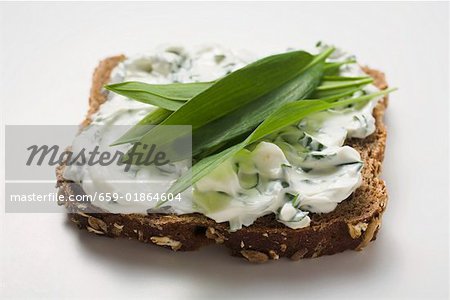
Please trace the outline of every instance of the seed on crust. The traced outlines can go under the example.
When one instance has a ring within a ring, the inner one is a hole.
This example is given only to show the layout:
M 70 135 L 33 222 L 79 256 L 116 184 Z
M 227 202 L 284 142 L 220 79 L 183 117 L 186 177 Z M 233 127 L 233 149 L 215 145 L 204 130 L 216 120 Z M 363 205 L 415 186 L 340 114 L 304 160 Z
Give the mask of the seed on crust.
M 301 249 L 295 252 L 290 258 L 292 260 L 297 261 L 301 259 L 307 254 L 308 250 L 309 249 L 303 248 L 305 249 Z
M 78 225 L 80 224 L 79 220 L 75 219 L 77 218 L 71 217 L 70 220 L 74 223 Z
M 78 211 L 77 214 L 82 216 L 86 218 L 89 218 L 90 216 L 82 212 Z
M 256 263 L 263 263 L 267 261 L 268 261 L 269 258 L 267 254 L 258 251 L 252 250 L 241 250 L 240 252 L 243 257 L 246 258 L 249 262 Z
M 216 229 L 212 227 L 208 227 L 206 231 L 206 237 L 210 239 L 214 239 L 217 244 L 222 244 L 227 238 L 222 234 L 215 230 Z
M 362 233 L 362 232 L 366 231 L 367 227 L 368 227 L 368 223 L 362 222 L 360 222 L 355 225 L 349 223 L 348 225 L 347 223 L 349 233 L 352 238 L 352 239 L 356 239 L 360 237 Z
M 281 244 L 280 246 L 280 250 L 283 252 L 285 252 L 287 249 L 287 245 L 285 244 Z
M 377 216 L 379 217 L 374 217 L 368 226 L 365 232 L 363 240 L 360 244 L 356 249 L 357 251 L 361 250 L 368 245 L 373 238 L 375 234 L 375 233 L 380 226 L 381 224 L 381 216 Z
M 326 248 L 327 242 L 326 240 L 321 240 L 317 245 L 314 250 L 314 252 L 311 258 L 315 258 L 321 256 L 323 250 Z
M 89 216 L 88 218 L 88 222 L 90 226 L 96 230 L 101 230 L 106 233 L 107 231 L 107 225 L 103 220 Z
M 104 232 L 97 230 L 89 226 L 86 226 L 86 230 L 87 228 L 88 232 L 92 232 L 97 234 L 102 235 L 104 234 Z
M 182 247 L 182 243 L 179 241 L 174 240 L 168 237 L 162 237 L 154 236 L 150 238 L 151 241 L 156 244 L 162 246 L 168 246 L 172 248 L 172 250 L 176 251 L 180 249 Z
M 270 258 L 274 260 L 278 260 L 279 259 L 279 255 L 273 250 L 269 250 L 269 254 Z
M 114 223 L 111 230 L 111 233 L 115 235 L 115 236 L 119 236 L 121 233 L 123 229 L 124 225 L 120 225 L 116 223 Z

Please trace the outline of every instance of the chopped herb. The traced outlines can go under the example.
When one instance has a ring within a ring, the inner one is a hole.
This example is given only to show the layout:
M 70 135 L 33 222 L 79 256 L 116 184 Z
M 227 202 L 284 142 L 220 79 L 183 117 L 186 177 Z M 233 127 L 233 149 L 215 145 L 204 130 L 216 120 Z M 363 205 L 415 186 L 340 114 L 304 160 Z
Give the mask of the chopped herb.
M 298 195 L 296 195 L 289 193 L 285 193 L 286 197 L 287 197 L 288 201 L 291 201 L 295 199 Z

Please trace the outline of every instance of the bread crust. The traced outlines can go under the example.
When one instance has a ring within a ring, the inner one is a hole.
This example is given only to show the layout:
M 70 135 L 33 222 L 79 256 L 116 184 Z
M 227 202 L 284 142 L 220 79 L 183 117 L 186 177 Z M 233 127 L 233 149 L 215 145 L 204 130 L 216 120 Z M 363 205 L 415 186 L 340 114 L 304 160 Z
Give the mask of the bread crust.
M 382 119 L 388 102 L 386 96 L 375 108 L 373 113 L 376 121 L 376 132 L 364 139 L 349 139 L 345 143 L 357 149 L 365 163 L 362 171 L 363 183 L 349 198 L 339 204 L 333 212 L 325 214 L 312 214 L 310 227 L 298 229 L 291 229 L 276 221 L 273 214 L 261 217 L 253 224 L 235 232 L 229 232 L 228 222 L 218 223 L 200 214 L 175 215 L 171 214 L 118 214 L 106 213 L 88 203 L 65 201 L 59 203 L 67 208 L 69 218 L 81 229 L 85 229 L 95 234 L 114 238 L 123 237 L 157 245 L 174 250 L 194 250 L 212 243 L 222 244 L 230 249 L 232 255 L 244 257 L 250 262 L 259 263 L 286 257 L 296 260 L 334 254 L 347 250 L 361 250 L 376 238 L 388 200 L 385 182 L 379 178 L 384 154 L 386 139 L 386 129 Z M 102 87 L 109 82 L 111 73 L 115 66 L 125 59 L 122 54 L 102 60 L 94 72 L 89 101 L 90 106 L 86 118 L 81 125 L 82 128 L 91 122 L 91 117 L 106 100 L 108 94 Z M 58 191 L 67 200 L 69 195 L 85 194 L 80 186 L 63 178 L 64 164 L 56 169 Z M 376 70 L 364 67 L 364 71 L 374 78 L 376 86 L 381 89 L 387 88 L 384 74 Z

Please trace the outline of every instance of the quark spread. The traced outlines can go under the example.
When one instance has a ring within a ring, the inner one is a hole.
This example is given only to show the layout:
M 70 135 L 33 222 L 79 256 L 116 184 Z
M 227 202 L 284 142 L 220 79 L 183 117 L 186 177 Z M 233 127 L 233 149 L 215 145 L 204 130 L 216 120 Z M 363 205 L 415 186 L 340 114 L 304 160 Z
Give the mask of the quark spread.
M 93 205 L 113 213 L 137 213 L 160 212 L 181 214 L 199 212 L 218 222 L 229 222 L 231 232 L 250 225 L 258 218 L 274 212 L 277 220 L 291 228 L 308 227 L 310 222 L 309 213 L 327 213 L 333 211 L 339 203 L 351 195 L 361 184 L 361 171 L 363 163 L 359 154 L 355 149 L 344 145 L 345 138 L 364 138 L 376 131 L 372 111 L 380 97 L 371 101 L 316 113 L 242 150 L 182 193 L 182 201 L 168 201 L 160 208 L 157 201 L 130 201 L 124 196 L 108 201 L 91 200 Z M 163 47 L 150 54 L 131 57 L 122 62 L 112 71 L 111 82 L 136 81 L 151 83 L 160 83 L 213 81 L 244 66 L 254 59 L 248 56 L 215 46 L 191 50 L 178 47 Z M 190 167 L 190 161 L 175 162 L 168 170 L 152 166 L 144 167 L 133 167 L 132 172 L 124 172 L 124 168 L 116 165 L 103 166 L 67 166 L 64 177 L 79 183 L 87 194 L 110 193 L 121 195 L 128 193 L 163 193 Z M 81 132 L 75 139 L 72 146 L 74 153 L 80 150 L 81 145 L 88 141 L 106 150 L 117 137 L 109 128 L 114 125 L 134 125 L 156 107 L 138 102 L 110 92 L 107 100 L 93 117 L 92 124 Z M 341 76 L 366 76 L 357 64 L 341 66 L 340 72 Z M 349 55 L 340 51 L 336 51 L 327 61 L 339 61 L 349 59 Z M 378 89 L 372 85 L 364 87 L 364 93 L 375 93 Z M 129 145 L 114 146 L 125 153 Z

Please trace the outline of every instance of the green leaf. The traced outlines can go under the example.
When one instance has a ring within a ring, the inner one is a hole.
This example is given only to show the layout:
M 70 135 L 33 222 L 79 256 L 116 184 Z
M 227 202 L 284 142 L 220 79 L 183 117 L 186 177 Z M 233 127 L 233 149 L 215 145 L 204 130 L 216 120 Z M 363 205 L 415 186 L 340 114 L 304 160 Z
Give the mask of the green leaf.
M 328 49 L 315 57 L 304 51 L 296 51 L 270 56 L 262 59 L 232 73 L 215 82 L 212 86 L 194 97 L 163 121 L 160 125 L 152 129 L 139 141 L 143 145 L 155 144 L 169 152 L 169 147 L 160 146 L 170 144 L 178 139 L 183 139 L 182 134 L 174 131 L 170 134 L 164 129 L 164 125 L 191 125 L 194 133 L 201 127 L 208 125 L 224 116 L 232 113 L 239 114 L 239 110 L 248 104 L 275 90 L 324 60 L 328 55 L 332 53 L 333 49 Z M 225 133 L 215 129 L 214 138 Z M 247 130 L 253 129 L 248 124 L 240 123 Z M 212 146 L 221 140 L 219 139 L 207 144 Z M 179 159 L 183 158 L 182 154 L 176 153 Z M 141 153 L 142 149 L 137 147 L 137 151 Z M 200 147 L 194 146 L 194 149 L 203 149 Z M 245 118 L 239 121 L 245 122 Z M 253 122 L 251 126 L 257 126 Z M 166 132 L 164 136 L 161 131 Z
M 319 58 L 312 60 L 310 64 L 304 68 L 302 73 L 277 89 L 245 105 L 238 110 L 197 129 L 192 132 L 192 155 L 196 155 L 209 150 L 217 145 L 222 144 L 256 128 L 260 123 L 278 108 L 287 103 L 303 99 L 312 93 L 318 84 L 322 74 L 324 56 L 319 57 Z
M 210 149 L 215 145 L 222 143 L 250 130 L 256 127 L 268 115 L 278 107 L 285 103 L 305 98 L 317 85 L 320 79 L 321 71 L 320 61 L 316 60 L 313 65 L 312 62 L 309 67 L 312 70 L 308 73 L 304 72 L 284 85 L 277 89 L 246 105 L 232 114 L 227 115 L 210 123 L 209 126 L 203 126 L 193 133 L 193 155 L 198 154 L 206 149 Z M 135 126 L 140 128 L 133 128 L 123 136 L 111 145 L 117 145 L 139 141 L 152 127 Z M 167 110 L 163 109 L 165 111 L 163 119 L 156 123 L 145 120 L 155 112 L 152 112 L 141 121 L 138 125 L 156 125 L 160 123 L 170 115 Z
M 285 103 L 304 98 L 311 93 L 311 88 L 316 86 L 320 76 L 317 65 L 326 56 L 321 56 L 313 60 L 308 67 L 303 70 L 304 72 L 290 81 L 274 91 L 263 96 L 257 100 L 249 103 L 234 113 L 225 116 L 210 123 L 208 127 L 203 126 L 193 136 L 194 145 L 193 154 L 196 155 L 208 148 L 210 150 L 215 145 L 222 143 L 250 130 L 257 126 L 263 119 L 275 109 Z M 173 99 L 177 101 L 188 101 L 190 96 L 195 96 L 202 91 L 207 85 L 211 86 L 214 82 L 209 82 L 193 84 L 182 84 L 178 83 L 163 85 L 157 85 L 142 83 L 129 82 L 122 84 L 116 84 L 108 86 L 109 89 L 126 95 L 131 98 L 135 98 L 139 96 L 136 92 L 145 92 L 153 97 L 156 94 L 167 99 Z M 111 145 L 116 145 L 138 141 L 153 127 L 136 126 Z M 158 124 L 165 120 L 170 114 L 165 113 L 165 118 L 157 123 L 142 121 L 137 125 Z M 304 73 L 309 68 L 313 68 L 309 75 Z M 211 130 L 220 133 L 219 135 L 215 134 L 211 134 Z M 203 146 L 196 142 L 196 140 L 203 141 Z M 245 127 L 241 126 L 239 121 L 245 123 Z M 224 135 L 224 128 L 228 129 Z M 174 91 L 170 90 L 172 86 Z
M 252 129 L 258 124 L 272 111 L 283 104 L 295 100 L 302 99 L 310 93 L 308 86 L 312 83 L 316 84 L 312 78 L 302 74 L 271 93 L 263 96 L 256 101 L 249 103 L 234 114 L 225 116 L 212 122 L 210 127 L 201 127 L 197 133 L 193 135 L 194 146 L 193 151 L 193 156 L 205 151 L 208 152 L 216 145 L 220 144 Z M 174 107 L 182 107 L 179 101 L 183 102 L 188 101 L 209 87 L 214 83 L 212 82 L 160 84 L 151 84 L 136 82 L 123 82 L 125 83 L 114 84 L 104 87 L 110 90 L 139 101 L 147 103 L 160 104 L 164 101 L 164 107 L 174 109 Z M 170 116 L 169 110 L 160 108 L 162 111 L 153 111 L 134 127 L 112 144 L 113 145 L 136 142 L 140 140 L 147 132 L 151 130 L 154 126 L 141 126 L 144 125 L 157 125 L 166 119 Z M 369 79 L 370 77 L 323 76 L 322 87 L 336 81 L 352 81 L 352 84 L 360 85 L 360 80 Z M 335 93 L 334 89 L 332 92 L 316 94 L 322 98 L 327 96 L 331 93 Z M 214 135 L 210 131 L 222 132 L 227 128 L 226 134 Z M 341 86 L 341 94 L 355 89 L 343 89 Z M 337 63 L 325 63 L 324 68 L 332 66 Z M 241 127 L 239 121 L 245 122 L 247 126 Z M 202 145 L 196 142 L 197 137 L 203 142 Z M 152 118 L 162 118 L 156 123 Z M 278 104 L 276 107 L 272 104 Z
M 325 64 L 324 70 L 324 74 L 327 75 L 339 75 L 339 70 L 342 65 L 356 63 L 356 60 L 354 59 L 350 59 L 345 61 L 339 62 L 330 62 Z
M 244 141 L 229 148 L 217 154 L 208 157 L 200 161 L 191 168 L 191 171 L 180 177 L 171 187 L 168 192 L 176 194 L 183 191 L 209 173 L 222 163 L 233 156 L 244 147 L 259 140 L 264 137 L 302 119 L 307 116 L 320 111 L 328 109 L 360 102 L 367 101 L 376 97 L 388 94 L 395 89 L 389 89 L 375 93 L 355 98 L 332 102 L 327 102 L 318 100 L 312 101 L 299 101 L 286 104 L 281 107 L 276 111 L 254 130 L 252 134 Z
M 200 93 L 212 86 L 214 82 L 179 83 L 164 84 L 151 84 L 131 81 L 129 82 L 125 82 L 107 85 L 104 88 L 131 99 L 141 102 L 161 107 L 172 111 L 176 110 L 183 105 L 177 101 L 185 102 L 196 96 Z M 328 71 L 333 68 L 338 67 L 344 64 L 356 62 L 353 60 L 348 60 L 348 61 L 333 63 L 324 63 L 325 74 L 331 73 Z M 333 76 L 331 77 L 344 78 L 339 76 Z M 353 77 L 348 77 L 350 81 Z
M 247 144 L 257 141 L 267 135 L 277 131 L 293 123 L 298 121 L 311 114 L 316 112 L 341 106 L 345 106 L 351 104 L 359 102 L 367 101 L 379 96 L 385 95 L 395 90 L 396 89 L 389 89 L 358 97 L 332 102 L 328 102 L 319 100 L 313 101 L 304 101 L 289 103 L 280 108 L 262 123 L 247 139 Z
M 212 86 L 214 82 L 183 83 L 161 84 L 150 84 L 132 81 L 128 82 L 118 83 L 105 86 L 105 89 L 109 90 L 126 97 L 132 99 L 148 104 L 154 105 L 169 110 L 174 111 L 178 109 L 187 101 Z
M 311 64 L 310 66 L 313 70 L 308 74 L 303 73 L 281 87 L 255 101 L 248 104 L 233 114 L 230 114 L 210 123 L 210 126 L 203 126 L 193 134 L 193 156 L 202 153 L 201 157 L 215 153 L 214 149 L 221 149 L 220 145 L 226 145 L 226 142 L 254 128 L 269 114 L 275 109 L 283 104 L 296 100 L 302 99 L 309 95 L 311 86 L 317 84 L 315 78 L 318 74 L 319 66 Z M 153 126 L 145 127 L 141 125 L 157 125 L 166 119 L 170 114 L 168 110 L 162 109 L 164 117 L 156 122 L 148 117 L 153 118 L 158 115 L 161 111 L 156 111 L 152 112 L 127 133 L 112 144 L 113 145 L 136 142 L 140 140 Z M 329 94 L 335 94 L 334 98 L 339 99 L 354 92 L 360 90 L 360 88 L 355 88 L 351 85 L 361 86 L 361 80 L 371 79 L 369 77 L 322 76 L 323 81 L 321 85 L 333 83 L 337 81 L 347 81 L 348 88 L 340 88 L 338 92 L 334 90 L 326 93 L 316 94 L 320 99 L 329 98 Z M 198 92 L 199 94 L 206 85 L 212 85 L 212 81 L 211 82 L 198 83 L 198 90 L 195 84 L 186 83 L 186 87 L 182 88 L 183 84 L 177 83 L 173 84 L 174 88 L 179 92 L 171 92 L 169 89 L 172 84 L 162 85 L 143 84 L 141 88 L 152 90 L 155 86 L 167 88 L 167 92 L 160 89 L 160 94 L 165 93 L 165 97 L 172 97 L 177 96 L 180 102 L 182 98 L 180 90 L 188 91 L 183 94 L 186 99 L 193 93 Z M 131 90 L 127 90 L 132 98 Z M 348 83 L 352 80 L 352 84 Z
M 193 137 L 194 146 L 193 155 L 197 155 L 201 158 L 205 157 L 217 152 L 225 146 L 236 137 L 251 130 L 265 118 L 265 116 L 260 117 L 266 108 L 264 102 L 266 99 L 268 104 L 279 101 L 277 106 L 269 110 L 271 111 L 285 103 L 290 102 L 292 98 L 296 100 L 304 98 L 301 93 L 308 94 L 307 88 L 312 79 L 301 75 L 277 90 L 271 93 L 274 98 L 267 100 L 268 94 L 264 96 L 260 99 L 247 105 L 231 115 L 223 117 L 213 122 L 208 126 L 200 128 Z M 151 112 L 121 137 L 110 146 L 112 146 L 139 141 L 153 126 L 142 126 L 145 125 L 158 125 L 168 117 L 173 112 L 158 107 L 156 110 Z M 320 100 L 329 102 L 353 95 L 356 91 L 361 91 L 361 87 L 349 87 L 340 91 L 340 93 L 335 93 L 331 96 L 320 98 Z M 229 124 L 226 130 L 218 130 L 221 134 L 215 144 L 215 146 L 211 146 L 212 142 L 216 138 L 209 133 L 218 128 L 224 128 L 225 124 Z M 199 151 L 200 148 L 194 140 L 199 139 L 206 145 Z M 315 65 L 309 77 L 313 77 L 318 68 Z M 240 121 L 247 125 L 242 127 Z M 347 77 L 349 81 L 354 77 Z
M 318 100 L 329 102 L 332 102 L 349 97 L 355 94 L 356 92 L 361 91 L 362 91 L 361 87 L 350 87 L 346 89 L 327 97 L 319 98 Z
M 337 78 L 332 78 L 328 80 L 324 79 L 321 83 L 321 85 L 317 87 L 316 91 L 320 91 L 335 90 L 344 88 L 351 87 L 366 85 L 373 82 L 373 78 L 369 77 L 363 78 L 358 77 L 355 79 L 349 78 L 344 76 L 342 80 L 338 80 Z
M 346 92 L 355 88 L 359 88 L 364 86 L 373 82 L 373 78 L 369 77 L 340 77 L 341 79 L 339 81 L 338 77 L 328 77 L 328 80 L 322 81 L 321 85 L 317 87 L 312 96 L 312 98 L 320 99 L 321 98 L 326 98 L 330 96 Z
M 372 79 L 372 77 L 368 76 L 359 76 L 355 77 L 343 76 L 336 76 L 324 75 L 322 79 L 323 81 L 328 82 L 345 81 L 352 81 L 368 79 Z
M 172 125 L 187 124 L 192 125 L 194 130 L 235 110 L 277 88 L 292 79 L 303 71 L 303 68 L 307 66 L 311 61 L 312 57 L 309 53 L 302 51 L 296 51 L 270 56 L 259 60 L 242 68 L 215 82 L 212 86 L 193 98 L 181 108 L 164 121 L 162 125 Z

